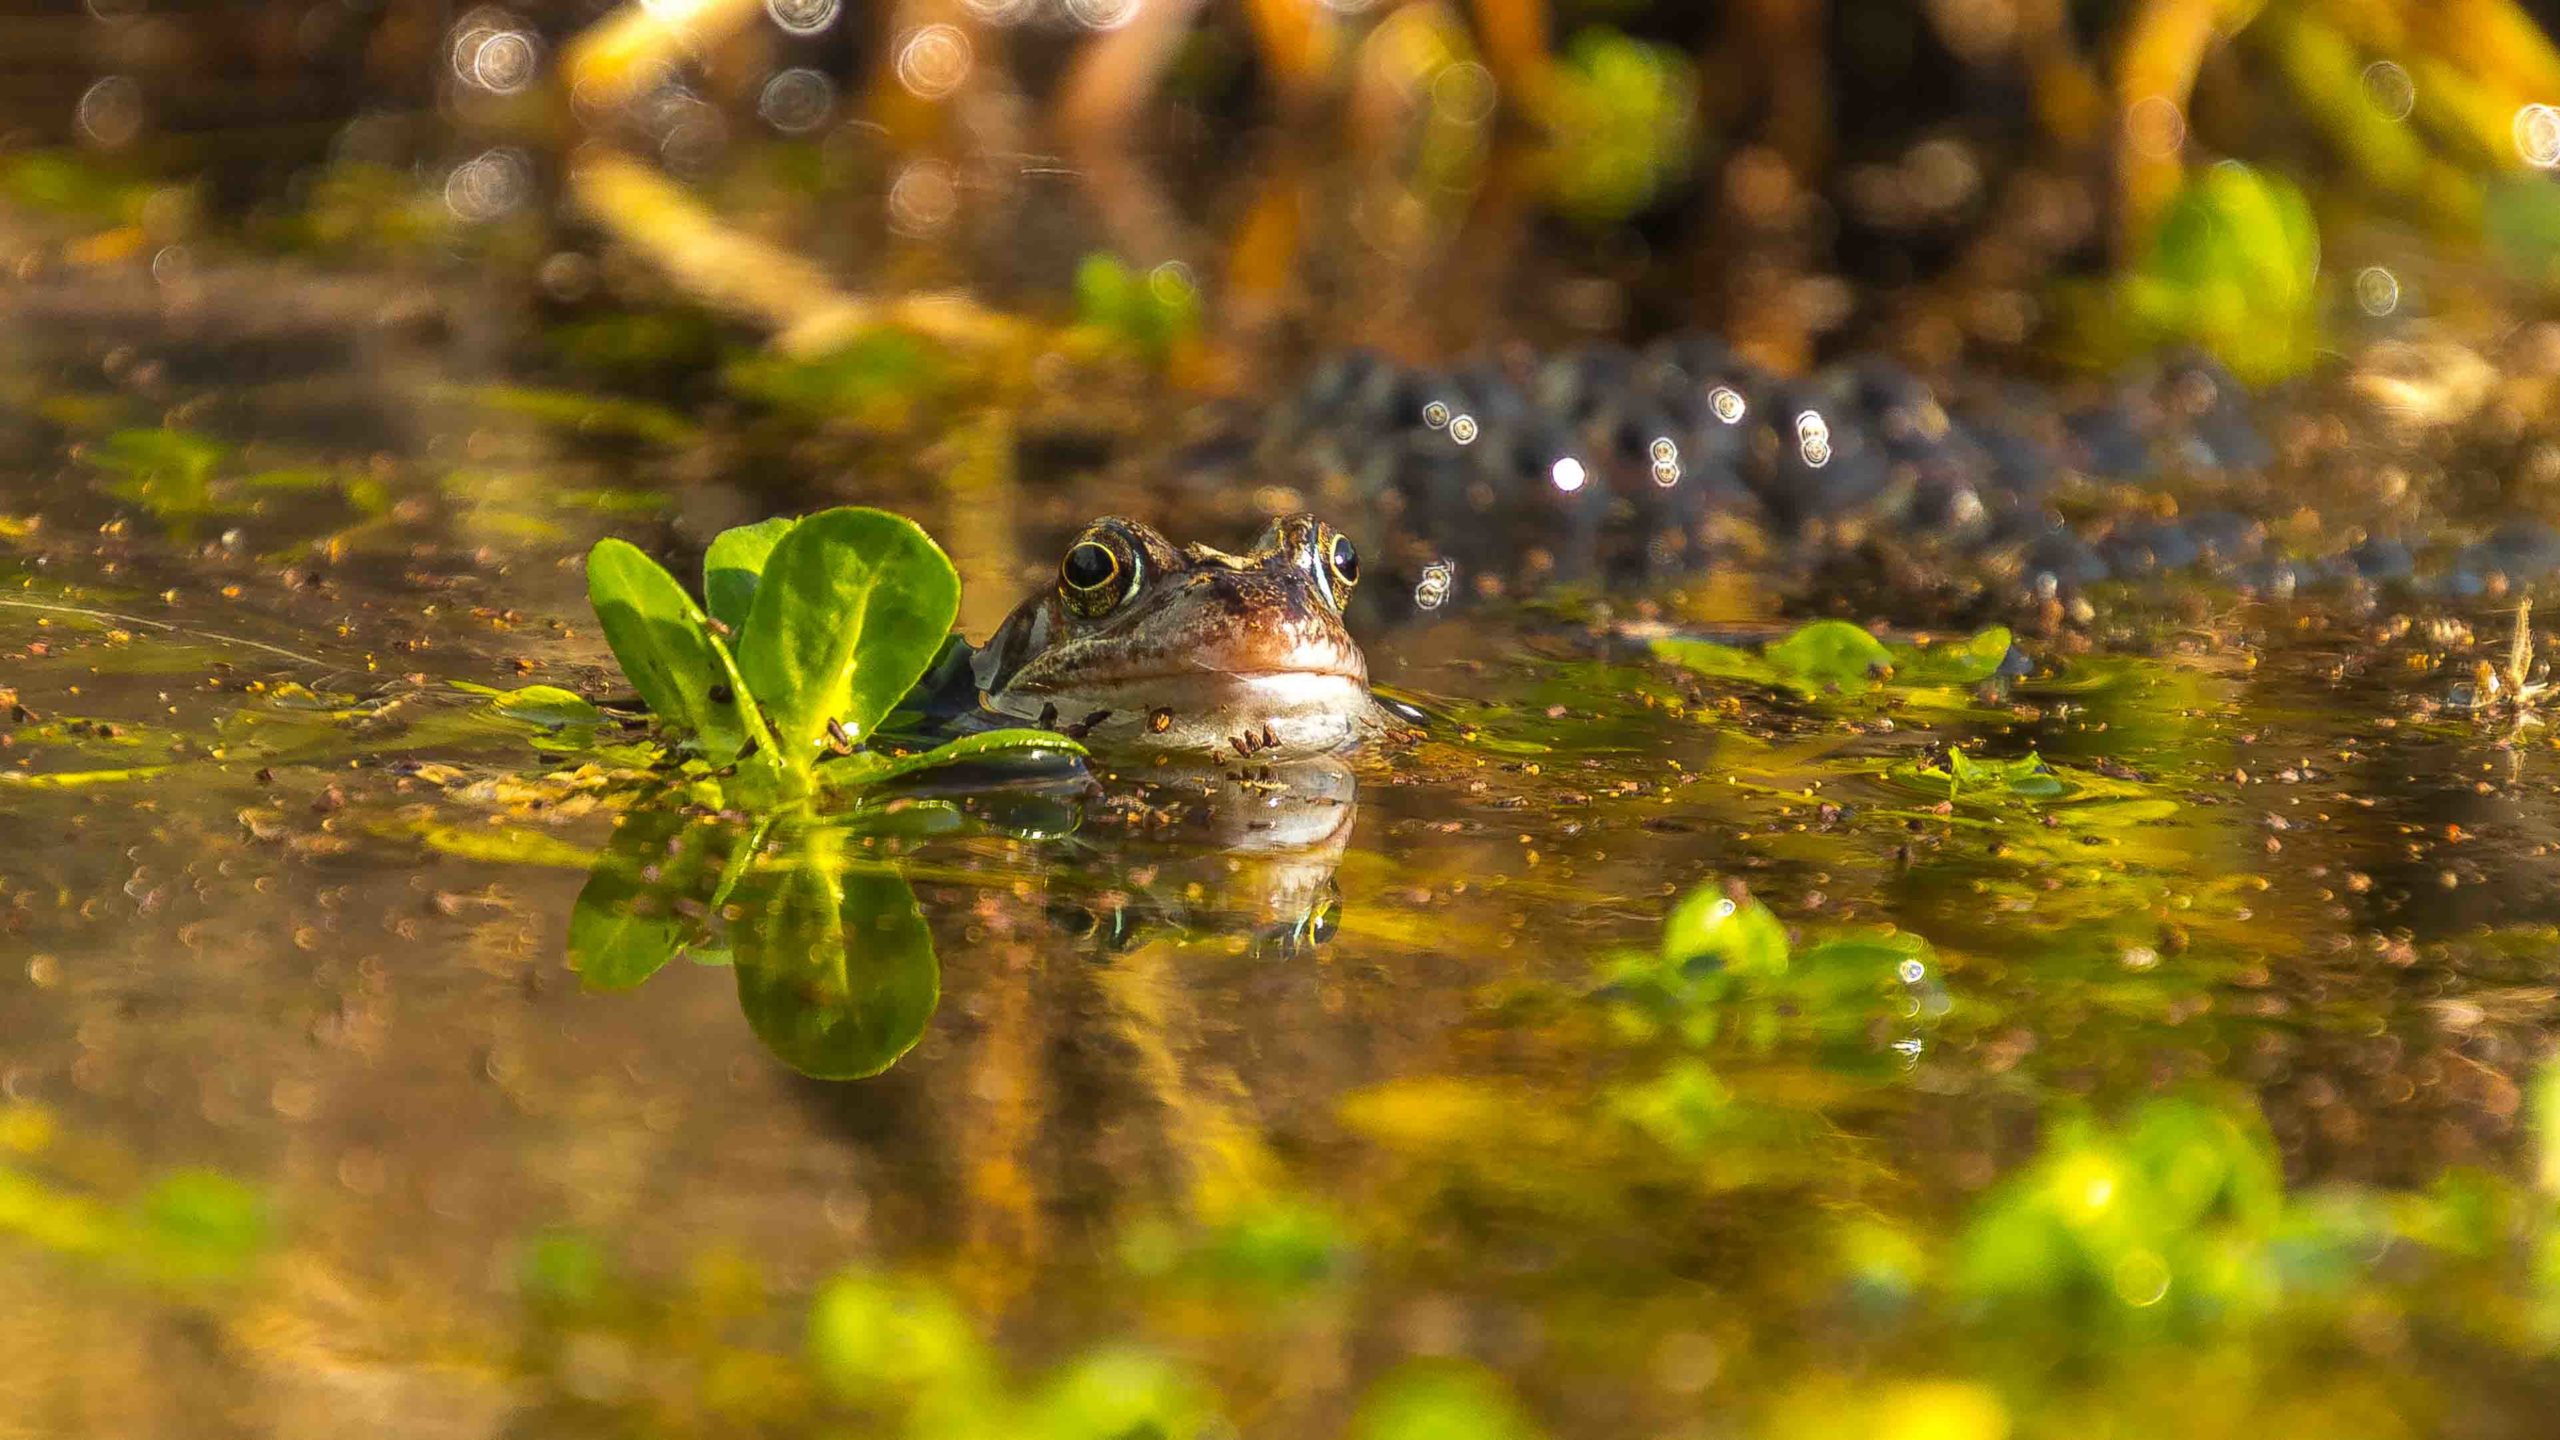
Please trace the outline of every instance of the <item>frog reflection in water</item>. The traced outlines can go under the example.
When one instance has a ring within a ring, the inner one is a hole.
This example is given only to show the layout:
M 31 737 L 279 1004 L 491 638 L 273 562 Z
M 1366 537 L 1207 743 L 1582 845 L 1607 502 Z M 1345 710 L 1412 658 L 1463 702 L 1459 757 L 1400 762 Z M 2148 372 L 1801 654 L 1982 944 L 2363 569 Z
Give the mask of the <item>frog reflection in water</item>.
M 1199 543 L 1178 548 L 1150 526 L 1115 516 L 1093 521 L 1066 549 L 1055 584 L 1024 601 L 975 654 L 972 674 L 984 708 L 1011 719 L 1067 729 L 1106 749 L 1160 750 L 1276 760 L 1337 752 L 1390 729 L 1391 722 L 1369 694 L 1366 662 L 1341 620 L 1359 576 L 1358 554 L 1350 539 L 1310 515 L 1276 520 L 1245 555 L 1229 554 Z
M 1105 776 L 1115 791 L 1123 778 L 1137 782 L 1115 815 L 1141 821 L 1127 829 L 1099 824 L 1069 843 L 1049 881 L 1047 908 L 1051 924 L 1093 958 L 1103 958 L 1148 940 L 1229 941 L 1254 954 L 1274 958 L 1310 953 L 1329 941 L 1341 918 L 1342 895 L 1335 878 L 1357 817 L 1356 779 L 1351 767 L 1335 756 L 1275 765 L 1155 765 L 1134 776 Z

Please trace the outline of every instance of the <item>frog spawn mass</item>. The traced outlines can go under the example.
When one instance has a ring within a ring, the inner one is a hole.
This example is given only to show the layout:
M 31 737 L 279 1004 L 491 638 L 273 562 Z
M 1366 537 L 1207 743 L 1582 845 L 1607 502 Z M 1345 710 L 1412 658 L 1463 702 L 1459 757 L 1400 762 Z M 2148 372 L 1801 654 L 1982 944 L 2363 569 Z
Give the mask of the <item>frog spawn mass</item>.
M 2520 476 L 2559 466 L 2530 440 L 2560 345 L 2537 330 L 2493 361 L 2451 342 L 2381 342 L 2336 373 L 2256 396 L 2207 356 L 2188 353 L 2079 388 L 1971 376 L 1937 386 L 1895 361 L 1866 357 L 1796 378 L 1777 377 L 1705 335 L 1537 355 L 1505 352 L 1426 370 L 1357 350 L 1323 360 L 1262 425 L 1259 468 L 1374 518 L 1370 547 L 1384 607 L 1433 610 L 1459 595 L 1521 594 L 1551 584 L 1660 586 L 1733 562 L 1772 570 L 1798 598 L 1820 591 L 1918 611 L 2074 605 L 2097 588 L 2194 578 L 2265 598 L 2335 588 L 2452 601 L 2497 597 L 2560 572 L 2560 531 L 2535 513 Z

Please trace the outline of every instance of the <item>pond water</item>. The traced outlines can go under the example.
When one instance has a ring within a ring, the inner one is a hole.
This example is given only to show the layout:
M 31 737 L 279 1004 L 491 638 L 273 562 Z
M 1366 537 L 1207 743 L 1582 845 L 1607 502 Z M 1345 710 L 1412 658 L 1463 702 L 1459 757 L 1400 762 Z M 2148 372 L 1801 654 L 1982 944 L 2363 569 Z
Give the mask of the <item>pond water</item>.
M 509 257 L 353 269 L 209 242 L 179 270 L 56 261 L 83 231 L 44 218 L 20 239 L 47 258 L 0 298 L 0 1318 L 0 1429 L 33 1434 L 770 1434 L 1444 1436 L 2540 1435 L 2560 1382 L 2560 1084 L 2539 1068 L 2560 1003 L 2560 756 L 2533 703 L 2465 707 L 2513 656 L 2513 597 L 2273 600 L 2224 588 L 2017 634 L 1957 663 L 1981 617 L 1859 608 L 1904 650 L 1891 678 L 1803 679 L 1648 644 L 1666 634 L 1777 637 L 1828 603 L 1765 566 L 1558 603 L 1354 604 L 1372 672 L 1421 732 L 1329 763 L 1183 768 L 1102 758 L 948 775 L 769 827 L 653 792 L 638 732 L 504 713 L 491 688 L 625 694 L 588 608 L 581 558 L 598 537 L 626 536 L 686 573 L 723 526 L 848 502 L 914 515 L 961 570 L 963 632 L 983 638 L 1091 515 L 1117 511 L 1226 547 L 1310 496 L 1281 479 L 1166 478 L 1197 398 L 1119 373 L 826 389 L 880 407 L 853 431 L 792 416 L 782 377 L 711 403 L 595 357 L 708 322 L 675 305 L 556 324 Z

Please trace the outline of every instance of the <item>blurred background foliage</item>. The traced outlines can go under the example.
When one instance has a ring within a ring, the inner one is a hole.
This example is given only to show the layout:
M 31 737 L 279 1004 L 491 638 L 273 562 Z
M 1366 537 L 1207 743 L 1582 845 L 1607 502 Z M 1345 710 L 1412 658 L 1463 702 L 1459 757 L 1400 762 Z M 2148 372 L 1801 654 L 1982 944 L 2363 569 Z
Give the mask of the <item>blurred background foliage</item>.
M 2539 303 L 2559 257 L 2560 51 L 2518 0 L 1760 0 L 1708 7 L 1621 0 L 1150 0 L 909 0 L 854 12 L 828 0 L 709 0 L 611 11 L 531 3 L 467 9 L 391 0 L 346 14 L 103 6 L 93 15 L 24 21 L 0 115 L 0 198 L 75 226 L 60 257 L 90 263 L 245 237 L 371 263 L 466 254 L 534 291 L 576 354 L 699 369 L 698 314 L 823 368 L 803 381 L 732 367 L 752 391 L 810 400 L 880 358 L 871 329 L 892 326 L 967 355 L 1062 334 L 1210 390 L 1243 387 L 1317 346 L 1359 341 L 1420 357 L 1490 340 L 1717 326 L 1778 367 L 1867 346 L 1942 365 L 1979 353 L 2105 367 L 2169 341 L 2203 344 L 2253 380 L 2298 374 L 2332 333 L 2425 297 L 2435 313 Z M 602 266 L 559 260 L 600 230 Z M 1480 303 L 1505 272 L 1541 283 Z M 194 84 L 222 64 L 259 83 Z

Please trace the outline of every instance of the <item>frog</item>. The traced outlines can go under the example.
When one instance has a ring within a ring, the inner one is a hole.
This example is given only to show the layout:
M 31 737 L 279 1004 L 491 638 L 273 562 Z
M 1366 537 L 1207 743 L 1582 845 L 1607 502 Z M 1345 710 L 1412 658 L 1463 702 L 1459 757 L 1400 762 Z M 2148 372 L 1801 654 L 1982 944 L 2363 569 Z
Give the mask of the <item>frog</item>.
M 1063 551 L 1053 583 L 1025 598 L 969 660 L 979 704 L 992 718 L 1064 731 L 1103 751 L 1155 751 L 1274 761 L 1340 753 L 1392 732 L 1393 719 L 1372 696 L 1366 659 L 1343 621 L 1362 571 L 1358 548 L 1350 537 L 1310 513 L 1275 518 L 1244 553 L 1232 553 L 1199 543 L 1178 546 L 1149 524 L 1125 516 L 1105 515 L 1085 525 Z

